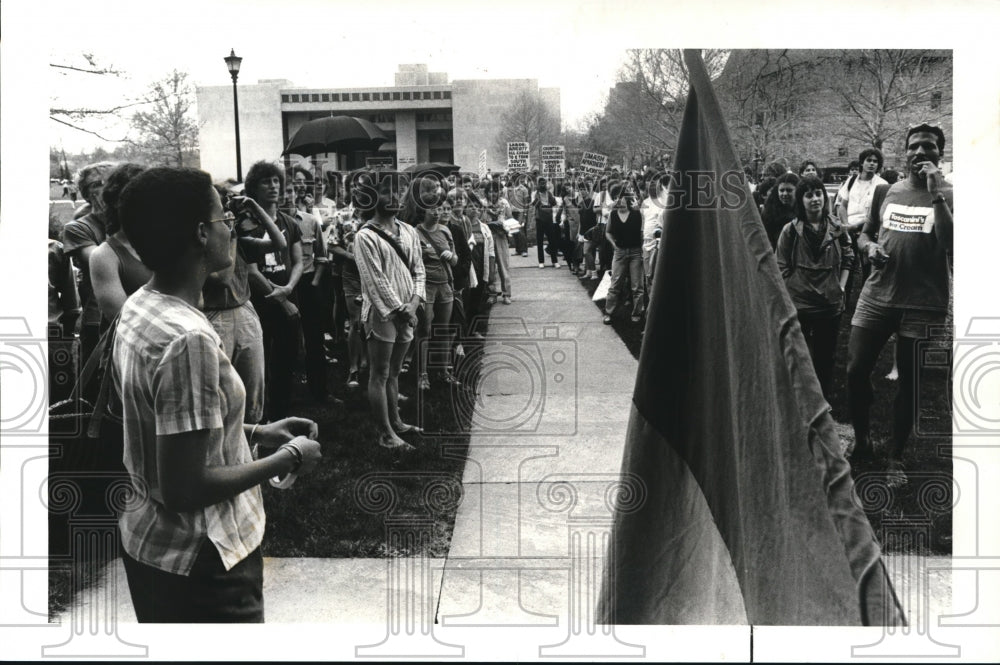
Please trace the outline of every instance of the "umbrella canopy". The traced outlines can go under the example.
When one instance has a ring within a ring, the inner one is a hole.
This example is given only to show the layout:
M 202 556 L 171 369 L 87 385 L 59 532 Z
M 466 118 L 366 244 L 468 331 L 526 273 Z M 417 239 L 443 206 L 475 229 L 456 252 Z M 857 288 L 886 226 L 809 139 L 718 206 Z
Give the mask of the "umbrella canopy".
M 294 154 L 309 156 L 330 152 L 349 152 L 361 150 L 375 150 L 390 139 L 376 125 L 366 120 L 350 116 L 332 116 L 309 121 L 302 125 L 291 139 L 283 155 Z
M 460 170 L 460 166 L 439 162 L 430 162 L 412 165 L 403 170 L 404 172 L 415 175 L 426 175 L 432 173 L 436 174 L 444 178 Z

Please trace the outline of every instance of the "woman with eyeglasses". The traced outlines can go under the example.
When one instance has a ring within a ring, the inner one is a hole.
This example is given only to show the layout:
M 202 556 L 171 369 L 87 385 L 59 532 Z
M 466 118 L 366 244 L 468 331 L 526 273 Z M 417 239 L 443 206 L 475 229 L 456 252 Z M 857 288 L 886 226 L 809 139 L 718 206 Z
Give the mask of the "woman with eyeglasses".
M 135 177 L 123 190 L 118 208 L 122 226 L 142 261 L 154 273 L 148 283 L 130 296 L 123 306 L 113 356 L 116 386 L 124 404 L 125 466 L 132 478 L 134 498 L 120 515 L 124 565 L 137 618 L 141 622 L 263 622 L 261 547 L 265 521 L 259 484 L 274 476 L 311 471 L 321 457 L 315 422 L 293 417 L 266 425 L 244 425 L 244 387 L 221 346 L 221 340 L 198 306 L 207 275 L 231 268 L 234 218 L 226 212 L 208 174 L 191 168 L 151 168 Z M 264 459 L 253 460 L 250 444 L 277 449 Z

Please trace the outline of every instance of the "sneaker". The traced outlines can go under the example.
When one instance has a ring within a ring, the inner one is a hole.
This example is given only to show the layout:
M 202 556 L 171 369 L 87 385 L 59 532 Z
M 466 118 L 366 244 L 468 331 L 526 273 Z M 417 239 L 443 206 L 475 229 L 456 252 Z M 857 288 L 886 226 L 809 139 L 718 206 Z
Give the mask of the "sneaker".
M 641 316 L 637 315 L 632 315 L 631 318 L 631 322 L 636 323 L 640 322 L 641 320 Z
M 611 315 L 605 314 L 603 318 L 603 323 L 606 325 L 611 325 L 612 323 L 612 319 Z
M 421 373 L 419 377 L 418 384 L 418 390 L 425 391 L 430 389 L 429 377 L 427 373 Z
M 593 281 L 599 280 L 600 279 L 599 274 L 595 271 L 590 275 L 590 279 Z
M 455 376 L 451 367 L 447 367 L 442 374 L 442 378 L 445 383 L 456 386 L 461 386 L 461 381 Z
M 553 265 L 553 267 L 557 269 L 560 268 L 561 268 L 561 264 L 559 262 L 555 262 Z
M 356 388 L 360 385 L 358 378 L 358 371 L 356 370 L 350 372 L 348 378 L 347 387 L 352 389 Z
M 494 305 L 497 303 L 497 299 L 498 299 L 496 295 L 490 295 L 487 301 L 489 305 Z
M 466 354 L 463 345 L 460 343 L 456 345 L 454 353 L 456 357 L 463 358 Z
M 538 267 L 541 269 L 543 269 L 545 268 L 545 264 L 543 263 L 539 263 Z
M 505 295 L 502 299 L 502 303 L 505 305 L 510 305 L 511 303 L 511 298 Z
M 523 257 L 528 257 L 528 253 L 526 252 L 524 252 L 520 255 Z

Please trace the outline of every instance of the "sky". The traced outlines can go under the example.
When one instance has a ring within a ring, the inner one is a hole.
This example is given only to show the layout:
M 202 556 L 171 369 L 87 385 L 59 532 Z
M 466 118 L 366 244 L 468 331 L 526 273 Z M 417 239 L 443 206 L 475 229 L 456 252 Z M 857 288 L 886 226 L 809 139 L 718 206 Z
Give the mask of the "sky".
M 321 2 L 250 2 L 194 3 L 183 0 L 168 5 L 178 10 L 152 21 L 143 4 L 92 2 L 63 5 L 60 20 L 51 24 L 50 63 L 86 66 L 81 54 L 90 52 L 102 66 L 123 71 L 123 76 L 97 76 L 50 68 L 47 77 L 54 105 L 71 108 L 107 108 L 110 100 L 135 97 L 174 68 L 187 73 L 196 86 L 232 85 L 223 59 L 233 49 L 243 60 L 238 82 L 248 85 L 262 79 L 288 79 L 293 85 L 305 87 L 391 86 L 399 63 L 425 63 L 431 71 L 447 72 L 450 80 L 469 78 L 536 78 L 542 87 L 559 87 L 564 128 L 579 127 L 588 114 L 600 111 L 625 56 L 625 41 L 580 38 L 606 32 L 601 21 L 610 4 L 592 3 L 593 12 L 568 11 L 565 3 L 552 2 L 539 9 L 530 3 L 504 2 L 501 18 L 439 3 L 431 11 L 425 3 L 379 2 L 380 13 L 356 9 L 361 3 Z M 53 144 L 72 152 L 102 143 L 98 138 L 52 123 Z M 128 128 L 120 120 L 87 124 L 107 138 L 123 138 Z M 523 25 L 515 29 L 512 21 L 519 16 Z

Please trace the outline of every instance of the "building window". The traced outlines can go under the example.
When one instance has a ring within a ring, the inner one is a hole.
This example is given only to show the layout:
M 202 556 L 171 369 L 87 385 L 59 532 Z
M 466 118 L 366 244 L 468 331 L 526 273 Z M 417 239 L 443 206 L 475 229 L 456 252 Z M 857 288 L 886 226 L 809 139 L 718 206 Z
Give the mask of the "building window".
M 422 93 L 422 97 L 424 100 L 428 100 L 432 98 L 431 96 L 431 92 L 429 91 L 425 91 Z
M 446 99 L 451 99 L 451 91 L 444 91 L 443 94 L 443 98 Z
M 407 91 L 402 93 L 402 99 L 405 100 L 411 100 L 411 93 Z
M 311 93 L 310 98 L 312 102 L 316 102 L 320 101 L 319 94 L 312 94 Z
M 847 147 L 843 146 L 842 146 L 838 148 L 838 157 L 845 157 L 849 154 L 848 153 Z
M 322 93 L 321 96 L 321 101 L 324 102 L 329 102 L 330 100 L 330 94 L 328 93 Z
M 282 103 L 289 103 L 290 101 L 290 96 L 286 94 L 281 94 L 281 99 Z
M 401 96 L 399 92 L 393 92 L 392 95 L 392 99 L 396 101 L 400 100 Z
M 755 112 L 755 126 L 763 126 L 765 121 L 765 112 Z
M 351 93 L 351 101 L 360 101 L 360 94 L 358 93 Z
M 434 91 L 433 96 L 434 99 L 440 99 L 442 98 L 442 94 L 441 91 Z
M 300 101 L 299 96 L 298 94 L 295 94 L 291 95 L 291 102 L 293 103 L 297 103 Z
M 942 98 L 942 92 L 934 92 L 931 96 L 930 106 L 931 110 L 940 110 L 941 106 Z

